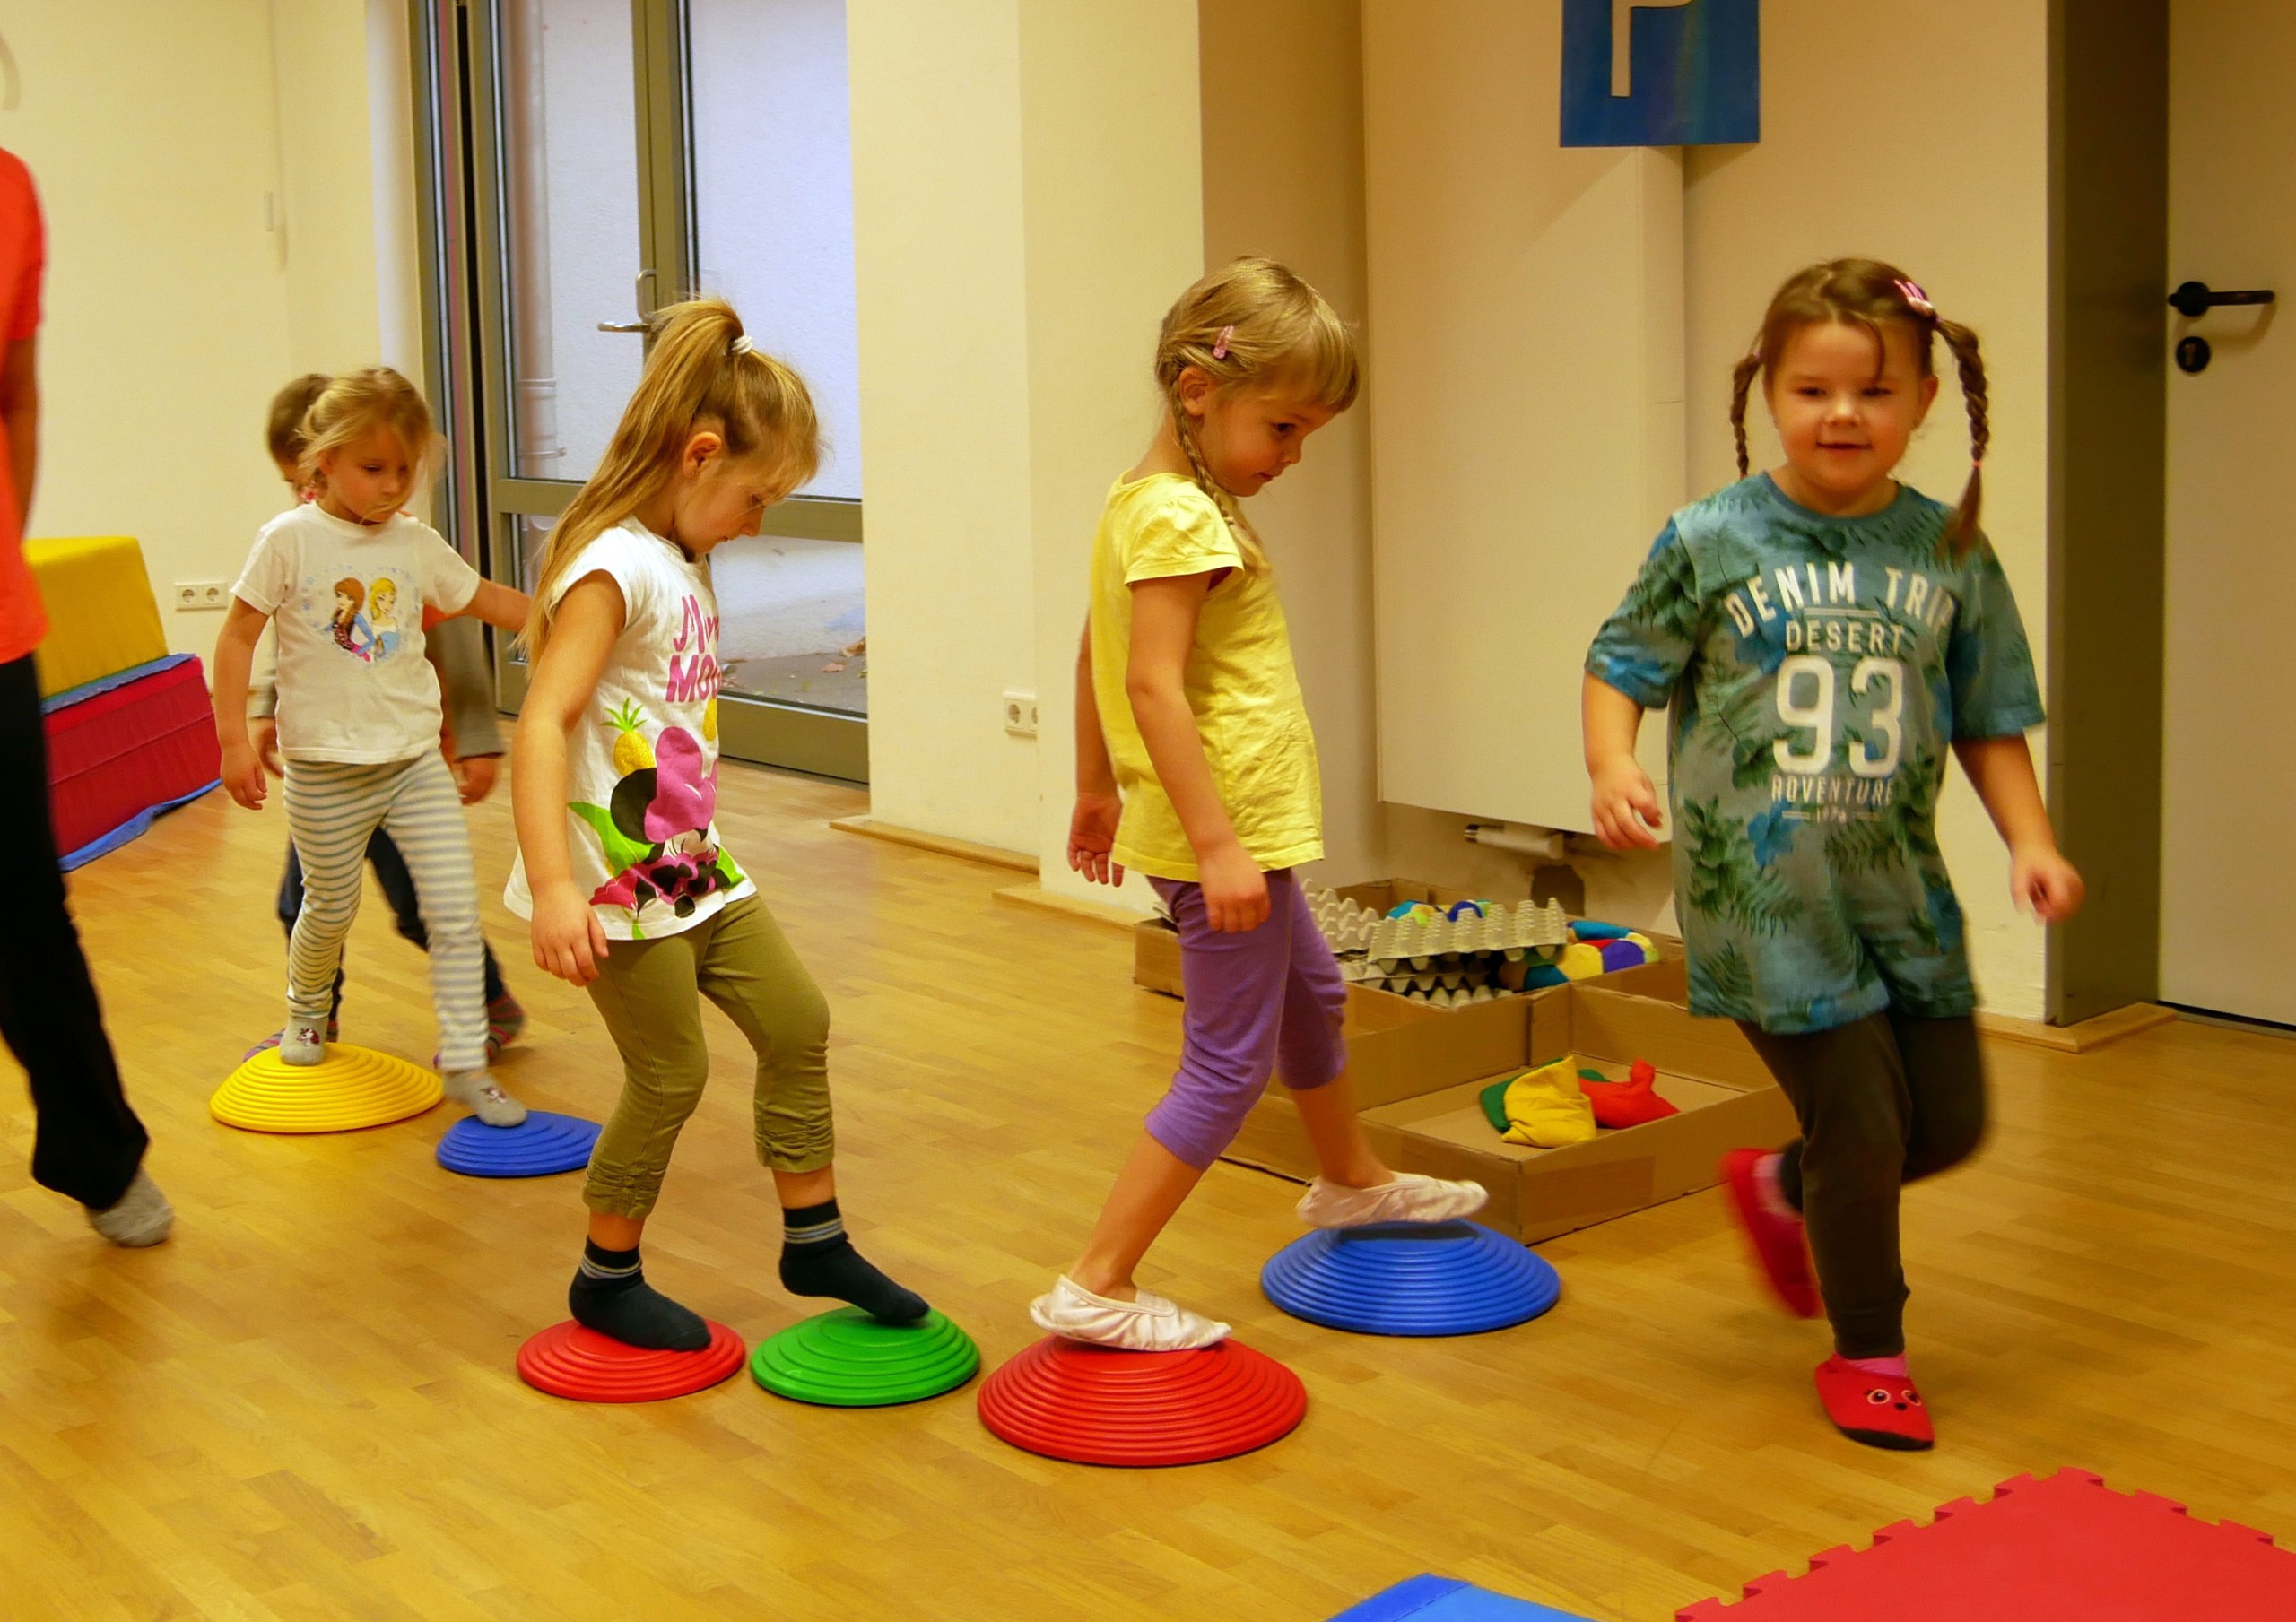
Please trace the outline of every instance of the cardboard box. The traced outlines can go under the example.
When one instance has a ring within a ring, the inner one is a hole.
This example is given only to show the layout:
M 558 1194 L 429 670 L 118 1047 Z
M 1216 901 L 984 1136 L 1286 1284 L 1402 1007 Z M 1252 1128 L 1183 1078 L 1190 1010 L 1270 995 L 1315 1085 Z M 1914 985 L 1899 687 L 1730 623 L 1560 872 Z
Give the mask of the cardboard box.
M 1361 1115 L 1374 1149 L 1395 1168 L 1481 1182 L 1492 1196 L 1480 1221 L 1529 1243 L 1604 1221 L 1713 1185 L 1719 1157 L 1733 1147 L 1781 1143 L 1797 1130 L 1790 1105 L 1735 1024 L 1692 1018 L 1683 1006 L 1616 989 L 1613 976 L 1483 1004 L 1349 1037 L 1351 1072 Z M 1631 1128 L 1602 1131 L 1589 1142 L 1549 1150 L 1506 1143 L 1483 1116 L 1477 1096 L 1492 1080 L 1570 1054 L 1619 1080 L 1637 1059 L 1648 1059 L 1658 1071 L 1657 1091 L 1680 1108 L 1676 1115 Z M 1224 1158 L 1305 1179 L 1316 1167 L 1292 1102 L 1272 1085 Z
M 1660 960 L 1601 976 L 1595 983 L 1687 1007 L 1686 961 L 1679 938 L 1645 931 L 1660 953 Z M 1142 919 L 1135 929 L 1135 984 L 1172 996 L 1184 995 L 1177 931 L 1162 917 Z M 1440 1009 L 1375 987 L 1352 984 L 1347 1019 L 1348 1031 L 1385 1029 L 1426 1019 L 1445 1019 L 1463 1010 Z M 1382 914 L 1405 901 L 1424 901 L 1445 907 L 1471 897 L 1468 893 L 1396 879 L 1342 888 L 1335 893 Z

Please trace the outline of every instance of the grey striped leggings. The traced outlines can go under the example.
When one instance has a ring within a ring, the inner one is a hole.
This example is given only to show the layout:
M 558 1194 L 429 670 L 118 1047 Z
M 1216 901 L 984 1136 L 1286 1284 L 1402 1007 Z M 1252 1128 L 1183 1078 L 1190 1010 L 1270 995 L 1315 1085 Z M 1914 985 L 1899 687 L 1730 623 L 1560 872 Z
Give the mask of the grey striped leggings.
M 452 773 L 435 749 L 412 760 L 368 765 L 288 759 L 284 763 L 284 806 L 304 878 L 304 899 L 291 938 L 288 991 L 291 1018 L 323 1028 L 330 1010 L 335 971 L 361 898 L 366 846 L 378 826 L 388 831 L 414 881 L 429 946 L 440 1068 L 448 1073 L 484 1069 L 486 1025 L 483 939 L 467 829 Z

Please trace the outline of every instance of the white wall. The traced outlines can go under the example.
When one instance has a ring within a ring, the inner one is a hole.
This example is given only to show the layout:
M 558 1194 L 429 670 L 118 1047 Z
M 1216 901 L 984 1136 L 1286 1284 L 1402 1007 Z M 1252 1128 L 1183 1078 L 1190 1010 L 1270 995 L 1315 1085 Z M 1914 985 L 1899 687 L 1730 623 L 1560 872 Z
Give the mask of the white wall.
M 1085 613 L 1091 539 L 1110 484 L 1146 450 L 1161 409 L 1152 370 L 1156 333 L 1168 306 L 1201 274 L 1204 240 L 1195 0 L 1022 0 L 1022 91 L 1030 343 L 1029 416 L 1035 571 L 1036 689 L 1039 698 L 1038 851 L 1047 889 L 1106 896 L 1069 872 L 1064 855 L 1074 792 L 1074 675 L 1077 638 Z M 1128 898 L 1144 908 L 1151 900 L 1143 880 L 1127 878 Z
M 39 186 L 49 228 L 48 306 L 42 334 L 42 465 L 31 533 L 134 533 L 143 543 L 173 649 L 209 655 L 222 616 L 172 610 L 168 582 L 235 578 L 256 528 L 279 508 L 280 489 L 262 449 L 263 418 L 271 395 L 293 372 L 372 360 L 379 342 L 366 22 L 363 0 L 213 0 L 195 7 L 144 0 L 87 0 L 84 4 L 13 8 L 4 25 L 23 80 L 21 107 L 0 116 L 0 142 L 26 160 Z
M 1280 259 L 1314 284 L 1368 345 L 1363 195 L 1361 30 L 1354 7 L 1325 0 L 1200 0 L 1205 265 L 1211 268 L 1248 253 Z M 1322 764 L 1326 856 L 1315 873 L 1336 884 L 1384 875 L 1378 798 L 1370 606 L 1370 404 L 1367 399 L 1312 437 L 1302 463 L 1253 503 L 1251 515 L 1274 563 Z
M 1028 394 L 1028 304 L 1022 213 L 1019 0 L 851 0 L 848 6 L 862 450 L 872 477 L 867 501 L 867 616 L 871 632 L 871 811 L 878 820 L 1010 849 L 1036 849 L 1036 749 L 1004 733 L 996 705 L 1004 690 L 1033 690 L 1036 680 Z
M 867 466 L 873 815 L 883 820 L 1040 854 L 1048 886 L 1073 887 L 1061 856 L 1073 785 L 1071 681 L 1093 525 L 1109 484 L 1144 448 L 1157 420 L 1150 364 L 1157 318 L 1201 267 L 1194 6 L 1183 0 L 854 0 L 848 5 L 864 458 Z M 1003 733 L 1000 698 L 1007 690 L 1038 695 L 1042 731 L 1034 743 Z

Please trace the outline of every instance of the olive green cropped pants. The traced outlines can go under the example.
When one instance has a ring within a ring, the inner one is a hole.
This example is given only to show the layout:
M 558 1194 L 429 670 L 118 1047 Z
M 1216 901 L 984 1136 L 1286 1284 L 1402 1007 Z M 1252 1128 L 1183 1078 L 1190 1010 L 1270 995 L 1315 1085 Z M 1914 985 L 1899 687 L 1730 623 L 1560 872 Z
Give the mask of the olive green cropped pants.
M 756 1053 L 754 1131 L 758 1158 L 770 1169 L 792 1173 L 816 1171 L 831 1164 L 835 1144 L 825 1059 L 830 1015 L 825 1000 L 762 901 L 752 896 L 734 902 L 707 920 L 677 933 L 643 941 L 614 941 L 588 989 L 620 1052 L 626 1071 L 621 1097 L 594 1150 L 585 1193 L 587 1205 L 600 1213 L 642 1220 L 656 1203 L 680 1131 L 697 1106 L 708 1080 L 709 1059 L 700 1001 L 706 996 L 729 1017 Z

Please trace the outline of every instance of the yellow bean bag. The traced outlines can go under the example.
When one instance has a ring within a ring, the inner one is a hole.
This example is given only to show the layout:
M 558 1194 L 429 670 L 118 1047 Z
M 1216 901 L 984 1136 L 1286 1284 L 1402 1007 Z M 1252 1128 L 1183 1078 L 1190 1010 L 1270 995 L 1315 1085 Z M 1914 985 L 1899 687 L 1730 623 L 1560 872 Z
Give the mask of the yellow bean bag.
M 1506 1141 L 1549 1149 L 1590 1141 L 1597 1135 L 1597 1124 L 1591 1102 L 1578 1085 L 1578 1061 L 1568 1056 L 1483 1089 L 1480 1100 L 1486 1115 Z

